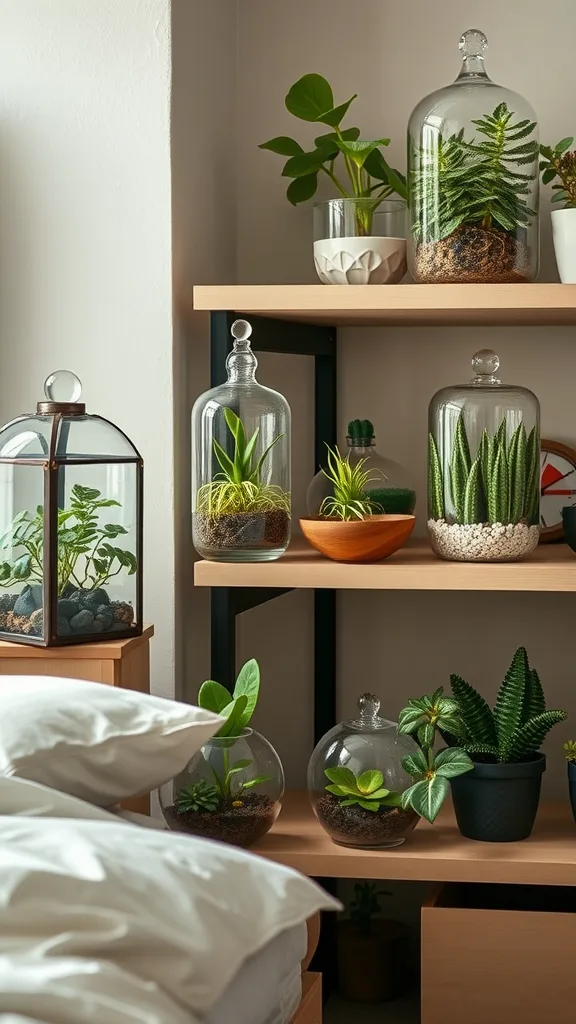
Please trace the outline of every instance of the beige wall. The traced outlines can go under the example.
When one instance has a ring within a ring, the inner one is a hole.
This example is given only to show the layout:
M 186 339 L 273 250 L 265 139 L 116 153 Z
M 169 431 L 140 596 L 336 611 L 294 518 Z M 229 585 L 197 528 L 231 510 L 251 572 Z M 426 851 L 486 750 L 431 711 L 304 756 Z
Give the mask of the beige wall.
M 573 110 L 573 41 L 576 13 L 572 0 L 557 0 L 549 13 L 537 2 L 481 0 L 472 4 L 451 0 L 438 4 L 365 0 L 351 7 L 348 0 L 291 0 L 290 4 L 245 0 L 240 5 L 238 116 L 238 280 L 244 282 L 313 282 L 310 205 L 293 209 L 285 199 L 280 158 L 257 150 L 258 143 L 274 135 L 298 133 L 298 139 L 310 141 L 317 132 L 289 116 L 282 105 L 287 88 L 302 74 L 317 70 L 332 81 L 338 103 L 358 91 L 353 114 L 365 137 L 391 136 L 390 161 L 403 168 L 405 127 L 411 109 L 422 96 L 455 77 L 459 66 L 457 45 L 460 32 L 474 24 L 489 37 L 488 69 L 492 77 L 525 95 L 538 111 L 542 136 L 549 142 L 576 131 Z M 373 593 L 341 593 L 338 604 L 338 689 L 340 714 L 350 716 L 358 692 L 371 688 L 381 695 L 385 712 L 394 718 L 405 699 L 447 682 L 451 670 L 465 676 L 491 698 L 516 646 L 525 644 L 545 683 L 551 706 L 566 706 L 572 721 L 556 729 L 546 748 L 550 755 L 546 789 L 563 795 L 565 778 L 560 742 L 576 731 L 576 695 L 572 640 L 575 598 L 561 595 Z M 428 400 L 439 386 L 469 378 L 469 358 L 478 347 L 489 346 L 499 350 L 504 378 L 534 388 L 542 403 L 543 435 L 575 444 L 574 386 L 576 382 L 574 329 L 452 329 L 342 330 L 339 342 L 340 440 L 349 417 L 370 417 L 375 423 L 379 451 L 403 462 L 415 476 L 419 497 L 420 533 L 425 517 L 425 444 Z M 299 592 L 242 617 L 242 656 L 258 655 L 263 665 L 263 698 L 258 720 L 282 753 L 291 784 L 303 782 L 310 747 L 312 694 L 311 595 Z M 261 359 L 261 381 L 284 391 L 291 403 L 297 434 L 295 442 L 295 509 L 302 510 L 305 484 L 312 470 L 311 369 L 302 361 L 270 356 Z M 551 251 L 547 195 L 544 202 L 542 280 L 557 280 Z

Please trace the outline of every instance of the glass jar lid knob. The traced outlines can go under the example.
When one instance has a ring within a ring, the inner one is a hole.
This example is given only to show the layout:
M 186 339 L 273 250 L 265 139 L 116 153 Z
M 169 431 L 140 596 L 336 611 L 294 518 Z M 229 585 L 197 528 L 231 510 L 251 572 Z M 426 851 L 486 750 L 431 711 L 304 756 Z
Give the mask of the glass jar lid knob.
M 502 383 L 496 375 L 500 364 L 499 356 L 492 350 L 488 349 L 483 349 L 476 352 L 471 361 L 472 368 L 475 375 L 470 383 L 487 385 L 498 384 Z
M 483 54 L 488 45 L 488 41 L 486 35 L 478 29 L 468 29 L 462 35 L 459 42 L 459 48 L 464 59 L 471 57 L 483 59 Z
M 247 320 L 239 319 L 232 324 L 231 330 L 231 334 L 234 339 L 240 341 L 246 341 L 251 337 L 252 331 L 252 326 Z
M 82 393 L 82 385 L 78 376 L 71 371 L 62 369 L 54 371 L 48 375 L 44 383 L 44 393 L 47 401 L 37 403 L 37 411 L 41 414 L 51 414 L 58 413 L 63 414 L 80 415 L 85 412 L 85 405 L 79 401 Z
M 228 355 L 226 361 L 226 367 L 228 375 L 228 383 L 250 384 L 255 382 L 255 372 L 258 365 L 257 360 L 251 348 L 250 338 L 252 333 L 252 327 L 250 323 L 242 318 L 234 321 L 230 329 L 234 342 L 232 351 Z
M 377 724 L 381 702 L 375 694 L 367 692 L 361 695 L 357 702 L 357 706 L 360 712 L 360 722 L 363 724 Z

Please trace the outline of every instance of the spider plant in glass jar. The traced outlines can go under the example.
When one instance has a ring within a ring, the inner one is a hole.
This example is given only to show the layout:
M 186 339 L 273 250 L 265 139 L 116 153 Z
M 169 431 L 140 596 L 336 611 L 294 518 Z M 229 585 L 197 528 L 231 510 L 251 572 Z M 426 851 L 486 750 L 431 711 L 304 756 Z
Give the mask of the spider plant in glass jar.
M 266 739 L 248 726 L 257 704 L 260 681 L 259 665 L 253 658 L 243 666 L 237 678 L 233 694 L 216 681 L 208 680 L 202 684 L 198 694 L 198 705 L 219 715 L 226 720 L 218 731 L 192 760 L 183 774 L 161 790 L 160 800 L 164 816 L 170 828 L 245 847 L 252 844 L 269 830 L 279 814 L 284 788 L 284 773 L 278 754 Z
M 328 81 L 319 74 L 308 74 L 299 79 L 290 89 L 285 99 L 286 109 L 301 121 L 325 125 L 330 130 L 314 138 L 314 148 L 306 152 L 295 139 L 286 136 L 274 137 L 259 147 L 287 157 L 281 176 L 291 179 L 287 191 L 287 199 L 294 205 L 307 201 L 316 194 L 319 178 L 328 178 L 340 197 L 314 204 L 314 262 L 319 279 L 325 284 L 380 284 L 400 282 L 406 271 L 405 218 L 407 191 L 404 175 L 388 166 L 381 149 L 389 145 L 390 139 L 361 140 L 358 127 L 343 127 L 343 122 L 356 95 L 344 103 L 335 105 L 333 91 Z
M 415 519 L 413 515 L 387 514 L 383 506 L 370 497 L 370 488 L 378 480 L 365 466 L 367 459 L 363 457 L 351 464 L 350 451 L 343 457 L 337 447 L 331 448 L 327 444 L 327 468 L 322 471 L 329 482 L 331 492 L 322 501 L 318 515 L 300 519 L 300 525 L 307 540 L 321 553 L 334 560 L 349 562 L 368 562 L 381 560 L 394 553 L 408 538 L 414 527 Z

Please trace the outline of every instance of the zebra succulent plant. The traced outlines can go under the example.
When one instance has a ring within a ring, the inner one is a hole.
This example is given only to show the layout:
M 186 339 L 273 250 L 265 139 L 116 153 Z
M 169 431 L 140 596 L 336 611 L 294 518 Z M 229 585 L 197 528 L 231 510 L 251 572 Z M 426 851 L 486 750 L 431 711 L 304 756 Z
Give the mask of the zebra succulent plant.
M 451 736 L 448 730 L 445 736 L 448 742 L 466 751 L 473 759 L 488 762 L 515 763 L 532 759 L 538 751 L 548 731 L 556 724 L 566 719 L 567 715 L 564 710 L 547 710 L 543 689 L 537 671 L 530 668 L 526 650 L 519 647 L 514 656 L 510 667 L 501 686 L 493 710 L 475 689 L 457 675 L 451 675 L 450 679 L 453 696 L 457 704 L 464 735 Z
M 430 514 L 435 519 L 449 518 L 454 522 L 467 525 L 487 522 L 506 524 L 516 524 L 520 522 L 537 523 L 539 511 L 540 448 L 538 431 L 534 426 L 528 435 L 524 423 L 519 424 L 507 443 L 506 420 L 502 420 L 498 429 L 492 436 L 484 429 L 475 457 L 472 459 L 463 412 L 458 418 L 453 438 L 449 464 L 444 472 L 435 438 L 429 433 L 429 456 L 428 463 Z M 445 482 L 447 481 L 451 512 L 447 509 Z

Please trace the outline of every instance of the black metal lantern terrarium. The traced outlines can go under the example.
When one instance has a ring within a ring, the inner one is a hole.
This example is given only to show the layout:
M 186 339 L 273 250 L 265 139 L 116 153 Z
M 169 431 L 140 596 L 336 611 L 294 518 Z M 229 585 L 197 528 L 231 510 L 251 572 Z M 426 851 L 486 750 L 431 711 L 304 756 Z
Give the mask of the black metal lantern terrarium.
M 81 401 L 81 382 L 72 372 L 64 370 L 51 373 L 44 385 L 46 400 L 38 403 L 36 414 L 20 416 L 0 429 L 0 639 L 47 647 L 140 635 L 142 631 L 143 462 L 141 457 L 124 432 L 101 416 L 87 414 Z

